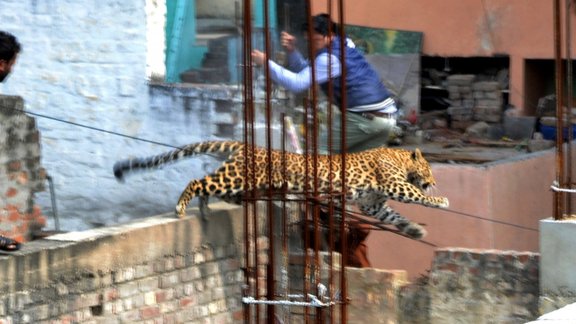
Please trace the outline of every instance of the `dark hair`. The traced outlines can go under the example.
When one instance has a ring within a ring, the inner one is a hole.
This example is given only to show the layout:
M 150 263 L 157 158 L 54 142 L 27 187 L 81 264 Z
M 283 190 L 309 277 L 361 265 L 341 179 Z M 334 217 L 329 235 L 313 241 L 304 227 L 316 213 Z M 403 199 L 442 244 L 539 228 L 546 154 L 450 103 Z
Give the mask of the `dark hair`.
M 312 17 L 312 30 L 324 36 L 328 36 L 331 34 L 337 34 L 339 33 L 338 29 L 338 25 L 332 21 L 329 15 L 325 13 L 319 14 Z M 308 29 L 308 23 L 306 22 L 303 26 L 303 32 L 306 33 Z
M 16 37 L 9 33 L 8 32 L 0 31 L 0 60 L 10 61 L 20 52 L 21 46 Z

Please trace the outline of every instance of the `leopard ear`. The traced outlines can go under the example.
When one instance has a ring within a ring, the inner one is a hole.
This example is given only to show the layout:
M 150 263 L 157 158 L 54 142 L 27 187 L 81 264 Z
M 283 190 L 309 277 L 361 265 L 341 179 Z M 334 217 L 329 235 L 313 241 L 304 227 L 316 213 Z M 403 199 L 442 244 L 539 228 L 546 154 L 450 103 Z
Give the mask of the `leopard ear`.
M 411 156 L 413 160 L 418 160 L 423 159 L 423 157 L 421 152 L 417 147 L 412 154 Z

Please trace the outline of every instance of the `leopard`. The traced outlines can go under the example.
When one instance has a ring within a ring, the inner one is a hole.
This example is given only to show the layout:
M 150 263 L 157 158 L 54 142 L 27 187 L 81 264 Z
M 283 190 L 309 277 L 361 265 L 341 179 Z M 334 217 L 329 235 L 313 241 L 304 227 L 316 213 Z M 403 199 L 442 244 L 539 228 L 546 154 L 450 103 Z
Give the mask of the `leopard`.
M 434 208 L 449 208 L 449 199 L 441 196 L 433 196 L 426 194 L 437 185 L 430 165 L 418 148 L 411 150 L 394 147 L 380 147 L 355 153 L 339 154 L 328 154 L 294 153 L 283 150 L 270 149 L 237 141 L 205 141 L 191 144 L 158 155 L 142 158 L 130 158 L 116 162 L 113 167 L 114 176 L 120 181 L 124 181 L 126 174 L 139 170 L 158 168 L 182 159 L 202 154 L 215 155 L 227 155 L 222 164 L 213 172 L 199 179 L 192 179 L 181 194 L 174 211 L 179 218 L 185 217 L 187 207 L 191 200 L 198 197 L 201 217 L 205 218 L 208 210 L 208 198 L 215 197 L 230 203 L 241 204 L 244 197 L 249 190 L 265 192 L 272 190 L 280 190 L 292 194 L 302 194 L 316 188 L 317 192 L 326 193 L 334 192 L 335 188 L 344 188 L 345 204 L 354 204 L 366 216 L 376 219 L 382 224 L 394 226 L 400 233 L 413 239 L 422 239 L 427 233 L 423 226 L 401 215 L 388 205 L 388 200 L 421 205 Z M 313 171 L 318 177 L 309 176 Z

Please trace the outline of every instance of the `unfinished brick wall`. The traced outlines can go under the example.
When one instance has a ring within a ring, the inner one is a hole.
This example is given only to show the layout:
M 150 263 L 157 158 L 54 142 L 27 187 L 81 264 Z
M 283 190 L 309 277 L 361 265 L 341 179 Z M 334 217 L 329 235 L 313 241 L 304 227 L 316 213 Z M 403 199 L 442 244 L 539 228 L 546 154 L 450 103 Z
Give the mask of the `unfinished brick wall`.
M 430 315 L 431 323 L 460 323 L 464 322 L 477 323 L 521 323 L 538 318 L 539 283 L 539 254 L 531 252 L 463 249 L 458 248 L 437 249 L 432 267 L 428 284 L 428 289 L 430 296 Z
M 459 248 L 442 248 L 437 250 L 428 276 L 423 276 L 416 282 L 402 287 L 399 291 L 399 318 L 401 323 L 410 324 L 491 323 L 524 323 L 538 317 L 539 283 L 539 254 L 530 252 L 467 249 Z
M 24 105 L 22 97 L 12 96 L 0 96 L 0 234 L 23 242 L 31 239 L 32 233 L 45 225 L 45 219 L 41 214 L 39 207 L 34 205 L 33 194 L 44 189 L 45 172 L 40 163 L 40 135 L 34 118 L 23 113 Z

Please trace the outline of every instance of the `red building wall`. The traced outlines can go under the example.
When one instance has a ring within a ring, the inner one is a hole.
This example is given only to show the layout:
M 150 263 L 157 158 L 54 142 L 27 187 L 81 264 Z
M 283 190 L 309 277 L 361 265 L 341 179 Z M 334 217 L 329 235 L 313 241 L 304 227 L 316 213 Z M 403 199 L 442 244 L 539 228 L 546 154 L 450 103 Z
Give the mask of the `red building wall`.
M 553 1 L 529 0 L 415 0 L 408 1 L 387 0 L 357 0 L 345 2 L 345 14 L 344 19 L 346 23 L 373 27 L 417 31 L 424 32 L 422 55 L 462 57 L 508 55 L 510 59 L 510 103 L 529 114 L 533 112 L 533 104 L 525 105 L 526 92 L 531 90 L 530 85 L 525 82 L 525 59 L 554 59 Z M 328 12 L 327 0 L 313 1 L 313 12 Z M 576 4 L 573 4 L 570 14 L 572 26 L 576 26 Z M 572 54 L 576 52 L 576 32 L 572 32 L 571 43 Z M 337 20 L 337 5 L 332 1 L 333 15 Z M 560 16 L 565 20 L 565 14 L 562 9 Z M 559 1 L 564 9 L 564 1 Z

